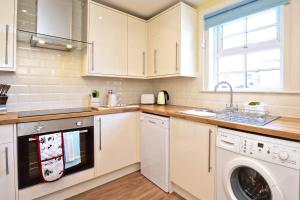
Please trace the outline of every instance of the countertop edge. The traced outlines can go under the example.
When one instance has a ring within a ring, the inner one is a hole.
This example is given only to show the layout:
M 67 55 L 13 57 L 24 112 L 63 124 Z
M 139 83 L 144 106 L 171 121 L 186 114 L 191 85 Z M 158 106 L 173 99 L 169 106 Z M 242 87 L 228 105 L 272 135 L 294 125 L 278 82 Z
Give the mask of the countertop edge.
M 182 114 L 176 111 L 188 109 L 193 109 L 193 107 L 181 106 L 167 105 L 169 106 L 145 105 L 136 105 L 138 106 L 133 106 L 114 108 L 103 108 L 86 112 L 74 113 L 61 114 L 41 116 L 18 118 L 18 113 L 9 113 L 5 115 L 0 115 L 0 125 L 5 125 L 21 123 L 40 121 L 52 120 L 70 118 L 86 117 L 91 116 L 111 114 L 127 112 L 135 112 L 139 111 L 147 113 L 159 115 L 168 117 L 172 117 L 213 125 L 222 127 L 232 129 L 249 132 L 257 134 L 266 135 L 291 140 L 300 141 L 300 118 L 294 118 L 282 117 L 264 126 L 257 126 L 232 122 L 224 121 L 217 119 L 206 117 L 204 117 Z

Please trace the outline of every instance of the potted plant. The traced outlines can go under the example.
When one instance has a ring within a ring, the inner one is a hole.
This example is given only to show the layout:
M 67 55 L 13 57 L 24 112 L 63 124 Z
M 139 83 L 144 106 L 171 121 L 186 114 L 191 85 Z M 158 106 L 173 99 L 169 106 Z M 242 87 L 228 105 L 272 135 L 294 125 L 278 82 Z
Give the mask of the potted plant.
M 91 102 L 91 106 L 94 107 L 99 107 L 101 106 L 101 102 L 100 93 L 98 90 L 93 90 L 90 96 Z

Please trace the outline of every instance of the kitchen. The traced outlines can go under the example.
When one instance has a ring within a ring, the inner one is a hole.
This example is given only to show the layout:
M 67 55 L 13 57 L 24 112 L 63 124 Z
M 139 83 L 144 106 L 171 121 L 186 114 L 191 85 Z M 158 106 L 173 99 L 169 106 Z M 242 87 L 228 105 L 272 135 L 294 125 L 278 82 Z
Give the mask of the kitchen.
M 300 16 L 300 0 L 189 0 L 182 2 L 174 0 L 155 1 L 79 0 L 0 0 L 0 189 L 1 199 L 13 200 L 44 199 L 179 199 L 223 200 L 274 199 L 300 200 L 300 186 L 300 81 L 299 77 L 300 49 L 299 43 L 300 27 L 297 20 Z M 57 145 L 55 153 L 43 150 L 45 137 L 53 139 L 54 143 L 49 142 L 49 146 Z M 46 163 L 53 158 L 57 166 L 49 175 Z

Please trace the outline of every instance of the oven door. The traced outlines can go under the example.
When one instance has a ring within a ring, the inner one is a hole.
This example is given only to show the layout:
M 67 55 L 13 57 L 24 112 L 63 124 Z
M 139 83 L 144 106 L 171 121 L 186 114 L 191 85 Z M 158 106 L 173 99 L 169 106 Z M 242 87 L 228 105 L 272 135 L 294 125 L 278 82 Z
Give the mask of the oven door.
M 38 135 L 28 135 L 26 136 L 18 136 L 18 169 L 19 189 L 21 189 L 38 184 L 43 182 L 40 176 L 38 161 L 38 149 L 37 142 L 35 138 Z M 94 127 L 86 127 L 84 128 L 67 130 L 61 131 L 63 132 L 76 131 L 80 131 L 80 150 L 81 162 L 75 166 L 65 169 L 65 175 L 69 175 L 78 172 L 95 167 L 94 166 Z M 51 134 L 51 132 L 43 134 L 38 134 L 40 135 Z

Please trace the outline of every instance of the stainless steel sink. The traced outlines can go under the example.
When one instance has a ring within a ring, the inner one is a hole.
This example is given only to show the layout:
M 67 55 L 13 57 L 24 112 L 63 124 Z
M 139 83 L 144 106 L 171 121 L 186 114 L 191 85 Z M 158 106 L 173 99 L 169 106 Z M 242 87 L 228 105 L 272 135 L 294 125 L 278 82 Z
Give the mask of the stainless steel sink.
M 193 109 L 189 110 L 186 110 L 178 111 L 178 113 L 190 115 L 205 117 L 216 117 L 216 113 L 210 110 L 206 109 Z
M 216 118 L 221 120 L 239 123 L 254 125 L 259 126 L 263 126 L 279 118 L 280 117 L 269 115 L 268 112 L 255 111 L 243 110 L 225 110 L 217 113 Z
M 266 112 L 256 112 L 245 110 L 230 109 L 226 109 L 221 111 L 215 112 L 211 110 L 207 109 L 189 109 L 191 110 L 186 110 L 178 111 L 178 113 L 197 116 L 203 117 L 207 117 L 221 120 L 239 123 L 248 124 L 252 125 L 263 126 L 277 119 L 279 117 L 270 115 Z

